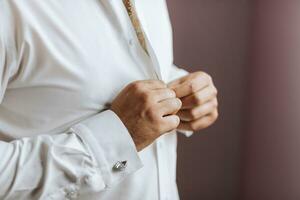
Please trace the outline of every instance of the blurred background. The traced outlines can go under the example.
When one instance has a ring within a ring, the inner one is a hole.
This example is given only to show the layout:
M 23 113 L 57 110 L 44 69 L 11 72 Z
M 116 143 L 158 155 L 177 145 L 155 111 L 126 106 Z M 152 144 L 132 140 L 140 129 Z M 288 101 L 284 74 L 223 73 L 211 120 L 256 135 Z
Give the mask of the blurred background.
M 212 75 L 219 90 L 220 116 L 218 121 L 213 127 L 195 134 L 190 139 L 180 135 L 178 149 L 178 185 L 182 200 L 300 200 L 300 107 L 298 103 L 300 99 L 300 43 L 300 1 L 292 0 L 176 0 L 167 0 L 174 32 L 174 55 L 176 64 L 190 71 L 203 70 Z

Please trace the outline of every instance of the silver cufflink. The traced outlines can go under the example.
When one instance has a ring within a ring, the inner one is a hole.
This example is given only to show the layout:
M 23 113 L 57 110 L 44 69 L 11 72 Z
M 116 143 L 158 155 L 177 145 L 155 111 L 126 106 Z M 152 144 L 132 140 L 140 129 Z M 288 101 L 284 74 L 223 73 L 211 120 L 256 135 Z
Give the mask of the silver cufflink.
M 113 170 L 116 171 L 123 171 L 127 166 L 127 161 L 119 161 L 116 163 L 115 164 L 113 167 Z
M 68 200 L 77 199 L 78 197 L 78 193 L 77 189 L 69 189 L 71 190 L 67 191 L 65 196 Z

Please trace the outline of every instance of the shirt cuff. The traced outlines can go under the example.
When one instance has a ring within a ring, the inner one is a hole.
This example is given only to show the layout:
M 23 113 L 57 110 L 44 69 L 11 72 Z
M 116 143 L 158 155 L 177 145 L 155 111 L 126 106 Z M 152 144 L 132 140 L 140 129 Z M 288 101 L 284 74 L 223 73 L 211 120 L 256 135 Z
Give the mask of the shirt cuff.
M 192 136 L 194 132 L 192 131 L 181 130 L 177 130 L 177 132 L 182 134 L 186 136 L 187 137 L 191 137 Z
M 96 115 L 72 127 L 73 131 L 81 138 L 91 151 L 99 166 L 98 166 L 102 174 L 103 179 L 107 188 L 113 187 L 116 184 L 122 181 L 126 177 L 130 174 L 135 172 L 143 166 L 141 161 L 139 157 L 134 143 L 127 129 L 123 123 L 115 113 L 111 110 L 107 110 Z

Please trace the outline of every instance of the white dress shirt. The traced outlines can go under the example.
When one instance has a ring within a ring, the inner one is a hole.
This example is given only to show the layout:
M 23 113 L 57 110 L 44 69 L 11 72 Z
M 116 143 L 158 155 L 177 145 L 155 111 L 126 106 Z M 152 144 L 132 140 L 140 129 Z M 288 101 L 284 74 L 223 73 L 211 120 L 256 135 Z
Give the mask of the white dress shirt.
M 177 136 L 174 131 L 159 138 L 150 146 L 138 153 L 128 131 L 116 114 L 109 110 L 109 105 L 117 94 L 128 84 L 136 80 L 159 78 L 166 82 L 187 74 L 186 71 L 176 68 L 173 64 L 171 28 L 165 0 L 136 0 L 136 10 L 146 37 L 149 57 L 141 47 L 122 1 L 123 0 L 0 0 L 0 199 L 18 200 L 37 199 L 124 200 L 174 200 L 179 199 L 176 184 L 176 150 Z

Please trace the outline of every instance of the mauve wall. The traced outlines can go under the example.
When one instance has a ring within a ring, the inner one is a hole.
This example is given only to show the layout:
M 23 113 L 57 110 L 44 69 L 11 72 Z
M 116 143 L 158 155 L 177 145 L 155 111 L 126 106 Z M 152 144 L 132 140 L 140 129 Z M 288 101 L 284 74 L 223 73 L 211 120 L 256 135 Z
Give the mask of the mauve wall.
M 190 138 L 180 137 L 178 151 L 178 183 L 181 194 L 183 200 L 287 200 L 300 200 L 300 194 L 300 77 L 300 1 L 294 0 L 243 0 L 196 0 L 192 1 L 174 0 L 169 0 L 169 6 L 174 28 L 174 34 L 175 62 L 193 71 L 198 70 L 203 70 L 212 74 L 219 89 L 220 95 L 220 118 L 216 125 L 207 130 L 197 134 Z
M 239 192 L 239 174 L 240 170 L 239 161 L 241 148 L 240 141 L 243 130 L 244 97 L 246 85 L 246 70 L 248 62 L 248 43 L 250 7 L 248 1 L 242 0 L 168 0 L 169 9 L 174 30 L 175 63 L 191 71 L 202 70 L 211 74 L 214 78 L 219 91 L 220 117 L 217 123 L 209 129 L 196 134 L 190 138 L 180 137 L 178 149 L 178 186 L 183 200 L 236 200 Z
M 245 152 L 243 156 L 243 169 L 241 199 L 246 200 L 300 200 L 300 194 L 300 88 L 300 1 L 296 0 L 257 0 L 255 5 L 253 35 L 254 43 L 252 65 L 250 74 L 251 78 L 248 125 L 247 128 L 248 132 L 244 139 Z

